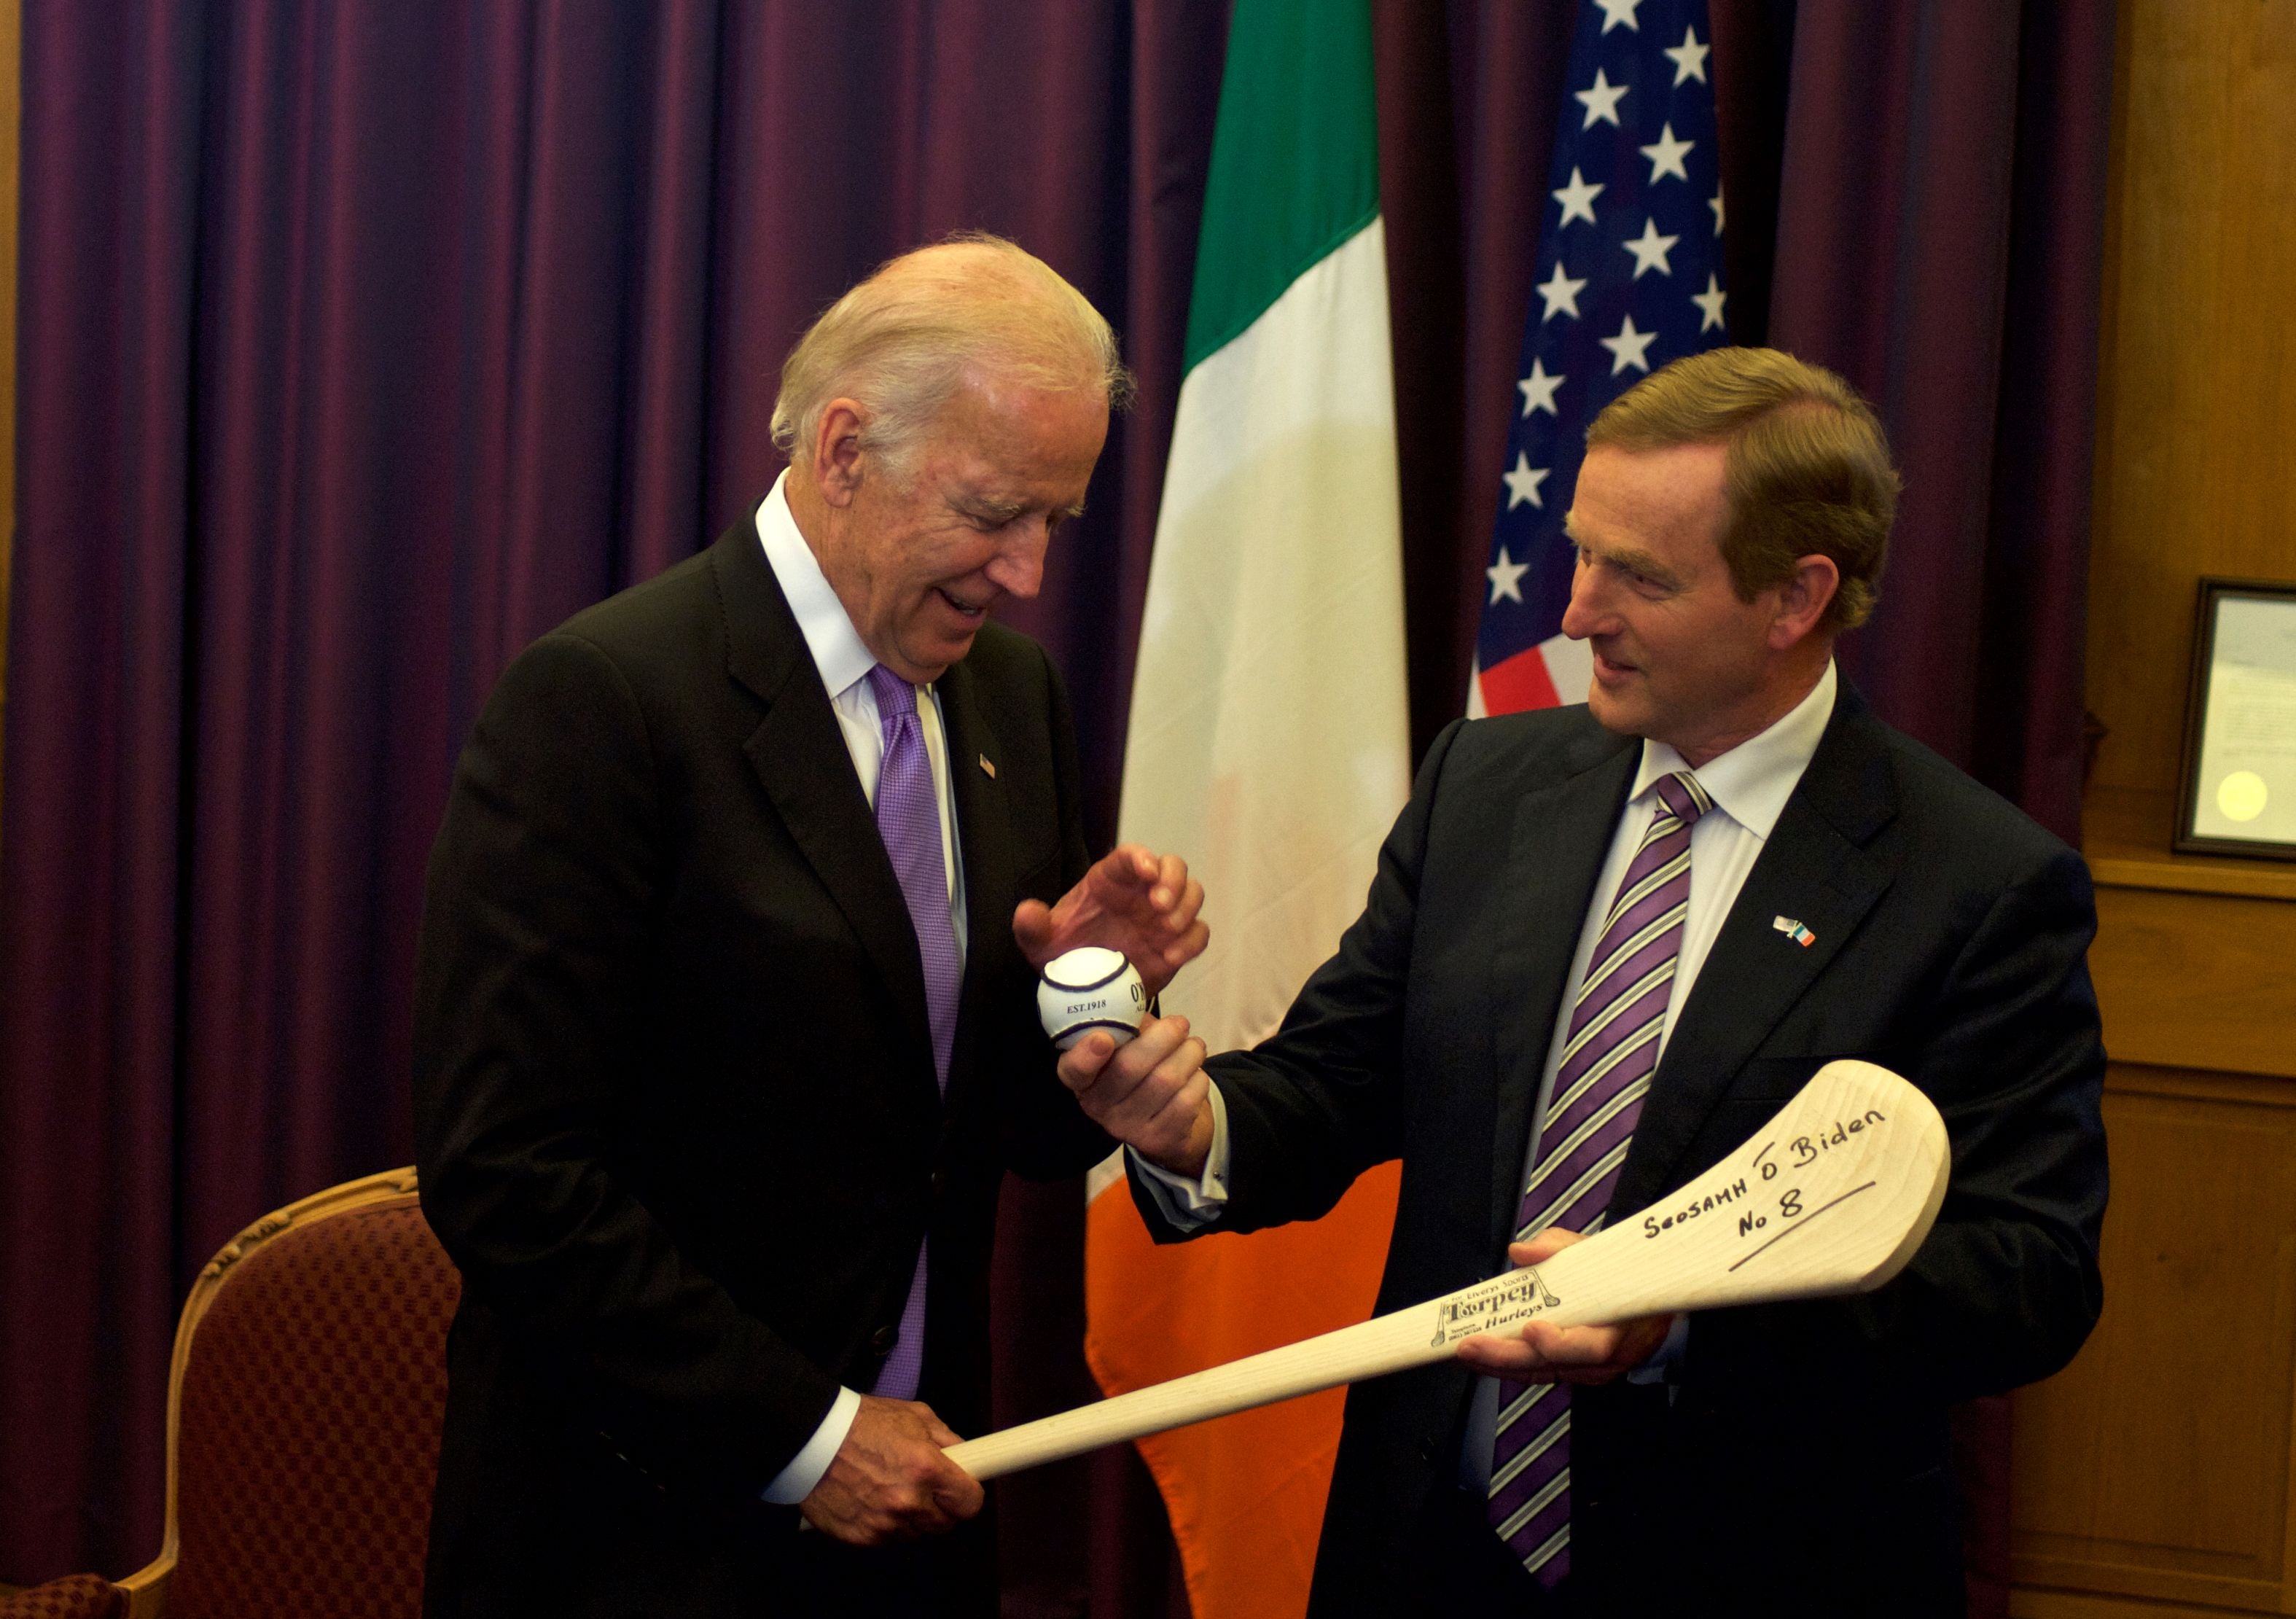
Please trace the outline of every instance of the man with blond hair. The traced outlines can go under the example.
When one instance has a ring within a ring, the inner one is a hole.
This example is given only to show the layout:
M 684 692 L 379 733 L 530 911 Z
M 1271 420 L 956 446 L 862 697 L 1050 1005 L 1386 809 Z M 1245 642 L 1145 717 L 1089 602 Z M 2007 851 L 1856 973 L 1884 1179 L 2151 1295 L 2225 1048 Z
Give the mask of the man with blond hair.
M 1042 649 L 988 619 L 1000 600 L 1034 596 L 1054 531 L 1076 514 L 1128 377 L 1105 321 L 1054 271 L 1009 242 L 970 236 L 896 259 L 835 302 L 788 357 L 772 431 L 790 465 L 759 505 L 701 555 L 577 616 L 524 652 L 503 677 L 465 747 L 431 863 L 418 979 L 415 1106 L 423 1209 L 463 1273 L 424 1597 L 430 1615 L 993 1612 L 996 1588 L 981 1490 L 941 1450 L 986 1421 L 988 1252 L 1002 1174 L 1074 1175 L 1111 1149 L 1062 1090 L 1033 1007 L 1034 966 L 1083 942 L 1125 951 L 1153 990 L 1203 947 L 1200 891 L 1181 860 L 1129 846 L 1087 863 L 1067 701 Z
M 1266 1043 L 1206 1062 L 1186 1031 L 1156 1020 L 1120 1052 L 1088 1039 L 1062 1064 L 1086 1111 L 1134 1148 L 1134 1191 L 1152 1225 L 1171 1237 L 1317 1216 L 1367 1167 L 1399 1155 L 1404 1180 L 1378 1310 L 1394 1310 L 1546 1254 L 1649 1205 L 1737 1148 L 1830 1058 L 1864 1057 L 1902 1073 L 1937 1101 L 1953 1139 L 1952 1180 L 1935 1229 L 1902 1276 L 1873 1295 L 1470 1339 L 1456 1360 L 1353 1388 L 1317 1562 L 1310 1614 L 1945 1615 L 1962 1612 L 1959 1515 L 1948 1459 L 1947 1404 L 2049 1375 L 2072 1357 L 2101 1306 L 2096 1251 L 2107 1181 L 2098 1105 L 2103 1059 L 2085 955 L 2095 918 L 2079 857 L 1999 799 L 1876 719 L 1833 667 L 1834 639 L 1873 611 L 1898 490 L 1879 423 L 1841 379 L 1774 350 L 1726 348 L 1675 362 L 1617 399 L 1594 423 L 1567 523 L 1578 555 L 1564 630 L 1593 651 L 1587 704 L 1455 725 L 1436 742 L 1383 851 L 1365 909 Z

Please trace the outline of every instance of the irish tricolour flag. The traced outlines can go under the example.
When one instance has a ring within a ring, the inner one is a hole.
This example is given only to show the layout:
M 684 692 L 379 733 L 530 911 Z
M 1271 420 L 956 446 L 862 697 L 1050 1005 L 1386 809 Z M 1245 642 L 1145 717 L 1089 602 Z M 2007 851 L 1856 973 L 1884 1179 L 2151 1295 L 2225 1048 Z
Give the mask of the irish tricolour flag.
M 1378 189 L 1373 66 L 1367 0 L 1237 0 L 1233 17 L 1190 311 L 1186 360 L 1155 543 L 1130 719 L 1120 817 L 1122 836 L 1185 854 L 1205 883 L 1213 943 L 1164 998 L 1217 1051 L 1262 1039 L 1362 905 L 1380 843 L 1408 792 L 1398 497 L 1387 284 Z M 1102 1385 L 1113 1394 L 1365 1319 L 1372 1304 L 1395 1200 L 1392 1173 L 1367 1176 L 1334 1212 L 1313 1225 L 1154 1250 L 1120 1184 L 1099 1191 L 1089 1216 L 1088 1352 Z M 1336 1442 L 1342 1390 L 1143 1441 L 1141 1448 L 1167 1497 L 1197 1619 L 1254 1619 L 1301 1612 Z

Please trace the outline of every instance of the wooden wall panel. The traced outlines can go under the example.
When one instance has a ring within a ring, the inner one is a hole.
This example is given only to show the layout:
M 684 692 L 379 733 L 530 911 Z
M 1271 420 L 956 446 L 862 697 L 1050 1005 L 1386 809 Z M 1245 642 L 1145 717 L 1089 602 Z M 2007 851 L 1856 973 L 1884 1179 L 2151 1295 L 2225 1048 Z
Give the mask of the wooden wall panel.
M 2296 1390 L 2296 1087 L 2116 1064 L 2106 1107 L 2115 1178 L 2103 1249 L 2109 1298 L 2100 1327 L 2070 1369 L 2018 1400 L 2014 1484 L 2019 1582 L 2276 1612 L 2296 1608 L 2288 1561 L 2292 1393 Z
M 2178 762 L 2196 580 L 2204 574 L 2296 579 L 2296 4 L 2289 0 L 2122 0 L 2099 403 L 2099 449 L 2087 661 L 2088 706 L 2111 727 L 2096 757 L 2095 786 L 2170 792 Z
M 2218 1607 L 2123 1598 L 2104 1594 L 2049 1590 L 2019 1588 L 2011 1592 L 2008 1610 L 2013 1619 L 2226 1619 L 2227 1610 Z
M 2296 1078 L 2296 903 L 2104 885 L 2098 891 L 2099 934 L 2089 958 L 2103 1014 L 2106 1049 L 2115 1060 Z
M 2104 1237 L 2105 1311 L 2094 1338 L 2066 1373 L 2015 1396 L 2012 1611 L 2024 1619 L 2161 1619 L 2229 1612 L 2296 1614 L 2296 867 L 2260 859 L 2204 859 L 2169 853 L 2197 581 L 2203 574 L 2296 579 L 2296 0 L 2120 0 L 2088 620 L 2087 706 L 2106 726 L 2085 803 L 2085 849 L 2099 887 L 2100 936 L 2091 956 L 2112 1057 L 2106 1111 L 2114 1183 Z

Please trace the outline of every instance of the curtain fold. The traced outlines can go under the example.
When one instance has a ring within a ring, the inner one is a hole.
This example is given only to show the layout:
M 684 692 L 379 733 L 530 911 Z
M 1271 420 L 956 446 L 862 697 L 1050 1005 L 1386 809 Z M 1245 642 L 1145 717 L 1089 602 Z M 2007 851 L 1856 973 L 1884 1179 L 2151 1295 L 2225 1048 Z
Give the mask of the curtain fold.
M 0 1565 L 25 1582 L 75 1568 L 83 1548 L 116 1545 L 146 1523 L 123 1484 L 149 1495 L 162 1472 L 161 1415 L 177 1269 L 175 1263 L 184 733 L 190 448 L 172 405 L 190 386 L 196 201 L 178 180 L 178 154 L 198 148 L 202 103 L 201 38 L 187 12 L 161 12 L 127 41 L 108 29 L 45 40 L 37 14 L 25 17 L 20 218 L 17 526 L 12 566 L 4 826 L 0 834 Z M 88 84 L 106 85 L 110 117 L 83 117 Z
M 782 0 L 578 7 L 530 0 L 109 7 L 25 0 L 17 515 L 0 829 L 0 1579 L 128 1569 L 158 1545 L 167 1345 L 189 1276 L 248 1219 L 326 1183 L 407 1160 L 408 984 L 422 868 L 461 736 L 508 656 L 578 606 L 693 553 L 758 496 L 777 466 L 765 431 L 778 361 L 808 317 L 881 258 L 958 227 L 1012 234 L 1074 280 L 1117 324 L 1143 386 L 1034 602 L 1009 616 L 1050 645 L 1077 697 L 1095 834 L 1111 833 L 1146 564 L 1176 396 L 1227 0 L 893 0 L 860 11 Z M 2075 830 L 2090 417 L 2112 28 L 2108 8 L 2062 0 L 1860 8 L 1712 0 L 1736 336 L 1799 348 L 1875 396 L 1907 465 L 1908 502 L 1881 616 L 1848 654 L 1879 707 L 2064 832 Z M 1382 168 L 1394 328 L 1415 741 L 1459 711 L 1571 14 L 1566 0 L 1377 0 Z M 1010 1612 L 1162 1613 L 1172 1595 L 1160 1512 L 1125 1451 L 1002 1487 Z M 1080 1190 L 1013 1186 L 1000 1224 L 997 1416 L 1013 1421 L 1091 1396 L 1081 1360 Z
M 2021 5 L 1972 6 L 1930 0 L 1886 9 L 1806 5 L 1799 15 L 1778 210 L 1770 341 L 1841 371 L 1874 401 L 1889 428 L 1906 487 L 1875 623 L 1844 644 L 1846 663 L 1883 715 L 2013 799 L 2068 840 L 2079 841 L 2080 687 L 2098 296 L 2112 75 L 2112 7 L 2030 0 Z

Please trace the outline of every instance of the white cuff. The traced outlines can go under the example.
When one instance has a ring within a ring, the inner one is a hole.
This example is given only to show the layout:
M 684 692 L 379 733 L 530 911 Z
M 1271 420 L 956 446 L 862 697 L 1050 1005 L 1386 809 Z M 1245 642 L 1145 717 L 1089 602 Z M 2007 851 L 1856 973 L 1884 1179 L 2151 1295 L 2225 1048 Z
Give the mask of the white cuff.
M 763 1491 L 763 1500 L 774 1505 L 794 1505 L 803 1500 L 821 1481 L 845 1439 L 860 1409 L 860 1394 L 848 1387 L 840 1387 L 838 1397 L 810 1440 Z
M 1201 1176 L 1191 1180 L 1158 1166 L 1128 1146 L 1127 1159 L 1143 1172 L 1144 1188 L 1168 1223 L 1185 1233 L 1217 1221 L 1229 1196 L 1227 1186 L 1230 1145 L 1224 1101 L 1217 1083 L 1208 1083 L 1209 1097 L 1213 1120 L 1214 1137 Z

